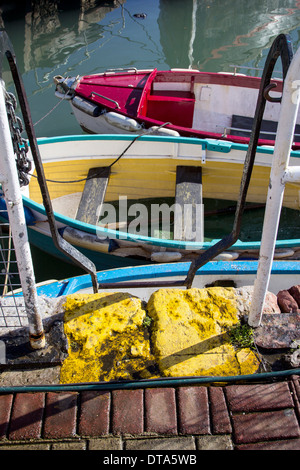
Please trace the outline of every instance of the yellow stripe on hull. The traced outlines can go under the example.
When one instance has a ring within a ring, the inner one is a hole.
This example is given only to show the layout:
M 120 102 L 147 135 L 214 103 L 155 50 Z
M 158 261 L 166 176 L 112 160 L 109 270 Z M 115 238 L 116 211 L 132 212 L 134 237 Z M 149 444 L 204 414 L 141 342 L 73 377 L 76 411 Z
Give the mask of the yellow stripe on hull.
M 187 165 L 196 166 L 195 160 L 166 158 L 148 158 L 125 158 L 113 165 L 106 195 L 106 202 L 117 200 L 121 194 L 129 199 L 173 197 L 175 193 L 176 169 L 177 165 Z M 67 181 L 85 179 L 90 168 L 110 165 L 116 159 L 112 158 L 97 158 L 93 159 L 85 158 L 58 162 L 44 162 L 45 175 L 48 180 L 65 181 L 65 183 L 60 183 L 48 181 L 48 189 L 52 200 L 64 196 L 75 193 L 82 193 L 85 181 L 71 183 Z M 207 160 L 202 166 L 203 194 L 204 198 L 235 200 L 239 195 L 243 165 L 229 162 L 219 162 Z M 248 192 L 247 202 L 265 203 L 267 194 L 270 172 L 270 168 L 265 166 L 254 166 L 251 181 Z M 299 209 L 299 195 L 300 185 L 287 183 L 283 205 L 293 209 Z M 31 178 L 29 189 L 30 198 L 39 203 L 43 201 L 36 178 Z

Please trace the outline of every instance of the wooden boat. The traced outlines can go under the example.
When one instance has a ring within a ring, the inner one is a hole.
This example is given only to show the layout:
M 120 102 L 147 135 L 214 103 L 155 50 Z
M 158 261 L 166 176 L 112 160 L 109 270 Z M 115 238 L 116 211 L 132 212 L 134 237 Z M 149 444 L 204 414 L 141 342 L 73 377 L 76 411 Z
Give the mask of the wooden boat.
M 221 139 L 238 143 L 248 143 L 250 136 L 261 79 L 240 74 L 201 72 L 197 70 L 186 69 L 156 70 L 116 69 L 92 75 L 70 78 L 54 77 L 57 97 L 69 100 L 74 114 L 80 125 L 86 131 L 92 133 L 145 133 L 163 125 L 159 132 L 192 137 Z M 259 145 L 274 145 L 280 107 L 276 101 L 268 101 L 262 122 Z M 271 82 L 274 87 L 270 93 L 272 100 L 278 98 L 282 91 L 282 79 L 275 79 Z M 300 146 L 300 116 L 298 112 L 294 141 L 294 149 Z
M 180 137 L 111 135 L 80 135 L 37 139 L 57 228 L 62 237 L 76 247 L 100 269 L 157 262 L 186 261 L 192 260 L 231 231 L 235 212 L 235 203 L 239 195 L 244 162 L 248 145 L 208 139 L 196 139 Z M 272 147 L 257 147 L 256 158 L 247 198 L 248 205 L 244 213 L 243 224 L 239 239 L 230 249 L 220 254 L 218 259 L 229 260 L 258 256 L 266 197 L 273 152 Z M 29 237 L 32 244 L 55 256 L 67 258 L 54 246 L 40 188 L 34 170 L 28 186 L 22 187 L 23 202 L 26 213 Z M 275 257 L 297 257 L 300 248 L 299 229 L 299 184 L 288 183 L 286 187 L 283 205 L 282 225 L 278 234 Z M 296 151 L 291 151 L 291 165 L 297 165 L 300 154 Z M 191 214 L 184 212 L 184 207 L 197 211 Z M 177 208 L 182 209 L 181 217 L 175 214 Z M 196 229 L 191 226 L 191 220 L 197 221 Z

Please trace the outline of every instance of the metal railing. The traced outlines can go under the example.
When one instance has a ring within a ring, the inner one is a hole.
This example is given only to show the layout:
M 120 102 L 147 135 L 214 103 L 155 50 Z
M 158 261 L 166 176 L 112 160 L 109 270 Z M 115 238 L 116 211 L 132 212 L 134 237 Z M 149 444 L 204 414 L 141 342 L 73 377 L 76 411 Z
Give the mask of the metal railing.
M 0 180 L 2 187 L 3 196 L 5 201 L 8 221 L 14 246 L 14 251 L 16 258 L 23 294 L 25 310 L 28 318 L 29 334 L 29 338 L 32 348 L 39 349 L 45 347 L 45 336 L 41 317 L 38 306 L 38 301 L 35 283 L 35 279 L 28 237 L 25 217 L 17 168 L 11 133 L 6 110 L 5 91 L 4 82 L 0 79 L 0 140 L 1 144 L 0 149 Z M 9 278 L 9 272 L 6 277 Z
M 300 49 L 298 49 L 289 67 L 284 83 L 277 133 L 274 150 L 271 172 L 266 204 L 257 275 L 254 285 L 254 289 L 248 323 L 255 328 L 260 325 L 262 317 L 263 307 L 269 283 L 275 247 L 282 204 L 286 183 L 300 183 L 300 166 L 289 166 L 290 155 L 297 115 L 299 110 L 300 92 Z
M 17 291 L 22 289 L 12 236 L 11 230 L 9 222 L 4 222 L 4 221 L 0 223 L 0 305 L 0 326 L 3 331 L 17 329 L 21 327 L 28 326 L 28 319 L 25 308 L 24 297 L 15 295 Z M 6 210 L 0 210 L 0 218 L 5 220 L 6 214 Z

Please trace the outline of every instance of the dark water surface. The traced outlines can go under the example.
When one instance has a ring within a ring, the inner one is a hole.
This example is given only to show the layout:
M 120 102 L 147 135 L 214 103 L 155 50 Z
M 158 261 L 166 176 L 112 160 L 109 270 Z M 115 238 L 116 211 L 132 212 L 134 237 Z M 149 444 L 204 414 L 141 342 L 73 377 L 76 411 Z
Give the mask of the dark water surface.
M 34 0 L 21 2 L 0 1 L 3 22 L 12 42 L 23 79 L 37 136 L 50 136 L 83 133 L 67 104 L 58 101 L 54 94 L 53 75 L 69 76 L 101 72 L 109 68 L 130 67 L 167 69 L 173 67 L 191 67 L 213 72 L 222 71 L 233 72 L 232 65 L 244 66 L 241 72 L 251 75 L 259 75 L 272 41 L 280 33 L 290 34 L 295 51 L 299 46 L 300 36 L 300 0 L 117 0 L 111 1 L 83 0 L 71 1 L 61 0 L 53 1 Z M 64 264 L 33 248 L 33 254 L 37 281 L 76 275 L 82 272 L 78 268 Z M 13 91 L 11 75 L 5 63 L 3 76 L 8 90 Z

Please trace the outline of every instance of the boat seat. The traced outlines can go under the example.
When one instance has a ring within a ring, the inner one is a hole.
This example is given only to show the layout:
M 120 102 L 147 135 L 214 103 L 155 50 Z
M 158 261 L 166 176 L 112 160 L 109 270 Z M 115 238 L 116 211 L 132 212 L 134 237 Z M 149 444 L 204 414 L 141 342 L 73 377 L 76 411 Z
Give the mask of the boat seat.
M 174 125 L 190 128 L 192 126 L 194 109 L 195 99 L 191 98 L 186 98 L 175 96 L 167 96 L 165 92 L 163 95 L 149 95 L 147 102 L 147 110 L 146 115 L 148 118 L 163 122 L 170 122 Z
M 174 212 L 174 239 L 178 240 L 182 240 L 202 242 L 204 235 L 204 216 L 202 190 L 202 166 L 177 166 L 176 171 L 175 211 Z
M 253 124 L 253 118 L 237 115 L 232 115 L 232 121 L 230 130 L 230 134 L 233 135 L 245 137 L 250 137 Z M 260 139 L 271 140 L 275 140 L 277 130 L 278 122 L 269 120 L 262 120 L 261 126 Z M 295 125 L 295 131 L 294 142 L 300 142 L 300 125 Z
M 99 219 L 102 204 L 103 204 L 110 174 L 110 167 L 99 167 L 95 168 L 91 168 L 88 173 L 88 175 L 78 208 L 77 212 L 76 219 L 89 224 L 96 225 Z

